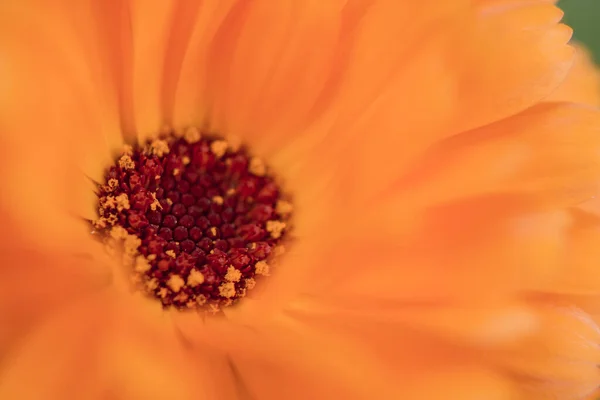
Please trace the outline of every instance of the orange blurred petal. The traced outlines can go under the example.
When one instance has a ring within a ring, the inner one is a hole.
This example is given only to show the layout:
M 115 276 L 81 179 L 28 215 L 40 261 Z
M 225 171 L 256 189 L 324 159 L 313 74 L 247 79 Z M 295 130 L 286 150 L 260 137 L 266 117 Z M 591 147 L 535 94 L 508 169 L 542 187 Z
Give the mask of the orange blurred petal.
M 546 101 L 567 101 L 588 104 L 596 106 L 600 106 L 600 72 L 598 68 L 594 63 L 589 52 L 582 46 L 577 45 L 576 48 L 576 53 L 573 65 L 568 74 L 565 80 L 552 95 L 547 98 Z

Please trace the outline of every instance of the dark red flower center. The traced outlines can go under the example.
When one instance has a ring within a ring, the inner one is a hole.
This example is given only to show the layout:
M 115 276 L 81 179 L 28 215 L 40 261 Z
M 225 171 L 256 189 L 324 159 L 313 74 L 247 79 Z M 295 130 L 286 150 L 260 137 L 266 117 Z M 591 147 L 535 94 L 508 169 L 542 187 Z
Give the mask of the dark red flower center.
M 244 147 L 237 146 L 215 137 L 202 134 L 194 128 L 189 128 L 181 138 L 170 134 L 139 147 L 127 148 L 116 164 L 110 167 L 105 175 L 106 183 L 99 188 L 99 217 L 94 223 L 96 229 L 113 245 L 118 244 L 125 261 L 131 268 L 132 283 L 159 299 L 165 307 L 218 309 L 222 306 L 232 304 L 256 284 L 257 275 L 268 275 L 273 255 L 283 249 L 282 241 L 289 226 L 288 217 L 291 211 L 291 204 L 283 198 L 279 187 L 261 159 L 250 156 Z

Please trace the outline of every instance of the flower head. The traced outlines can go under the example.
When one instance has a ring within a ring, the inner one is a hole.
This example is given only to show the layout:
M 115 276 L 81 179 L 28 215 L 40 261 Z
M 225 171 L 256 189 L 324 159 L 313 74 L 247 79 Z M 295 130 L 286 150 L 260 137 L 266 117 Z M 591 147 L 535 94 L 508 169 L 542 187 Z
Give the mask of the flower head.
M 596 321 L 600 296 L 597 196 L 600 159 L 598 92 L 586 89 L 599 78 L 582 51 L 569 46 L 570 29 L 560 24 L 561 12 L 549 1 L 501 0 L 440 2 L 431 0 L 282 1 L 254 0 L 167 2 L 62 0 L 54 2 L 24 1 L 0 5 L 0 141 L 0 217 L 3 225 L 0 262 L 0 398 L 51 399 L 78 398 L 274 399 L 337 398 L 467 399 L 584 398 L 600 383 L 600 333 Z

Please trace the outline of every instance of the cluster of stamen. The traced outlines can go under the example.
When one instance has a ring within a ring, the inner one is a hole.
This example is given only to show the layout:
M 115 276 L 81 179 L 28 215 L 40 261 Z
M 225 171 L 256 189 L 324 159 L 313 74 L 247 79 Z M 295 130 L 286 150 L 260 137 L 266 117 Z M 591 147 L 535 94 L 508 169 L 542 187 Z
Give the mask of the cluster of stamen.
M 98 190 L 99 202 L 98 219 L 93 222 L 95 231 L 106 241 L 109 250 L 122 255 L 125 264 L 131 267 L 131 284 L 160 300 L 165 307 L 219 310 L 222 306 L 231 305 L 255 286 L 257 277 L 268 275 L 277 255 L 283 251 L 282 241 L 289 228 L 289 216 L 292 210 L 291 203 L 285 199 L 273 177 L 261 159 L 249 156 L 245 148 L 215 137 L 205 135 L 195 128 L 189 128 L 181 135 L 169 132 L 141 147 L 127 147 L 117 163 L 109 168 L 105 176 L 106 181 Z

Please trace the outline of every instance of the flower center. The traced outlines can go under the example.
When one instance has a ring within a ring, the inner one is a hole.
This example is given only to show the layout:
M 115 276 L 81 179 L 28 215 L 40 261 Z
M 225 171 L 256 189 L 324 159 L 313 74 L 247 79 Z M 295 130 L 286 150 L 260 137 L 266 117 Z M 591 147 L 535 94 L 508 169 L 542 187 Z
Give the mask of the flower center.
M 189 128 L 180 138 L 172 132 L 141 147 L 127 147 L 117 163 L 109 168 L 105 175 L 106 182 L 98 190 L 99 203 L 98 218 L 94 223 L 96 233 L 101 233 L 111 251 L 119 249 L 126 265 L 130 267 L 132 284 L 160 300 L 164 307 L 209 309 L 215 311 L 234 302 L 255 286 L 257 275 L 268 275 L 273 256 L 284 249 L 282 241 L 289 227 L 288 218 L 293 207 L 282 195 L 279 187 L 261 159 L 249 156 L 246 149 L 213 136 L 205 136 L 194 128 Z

